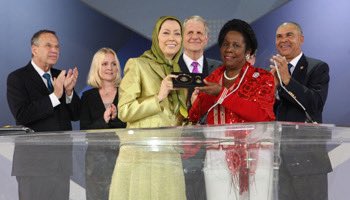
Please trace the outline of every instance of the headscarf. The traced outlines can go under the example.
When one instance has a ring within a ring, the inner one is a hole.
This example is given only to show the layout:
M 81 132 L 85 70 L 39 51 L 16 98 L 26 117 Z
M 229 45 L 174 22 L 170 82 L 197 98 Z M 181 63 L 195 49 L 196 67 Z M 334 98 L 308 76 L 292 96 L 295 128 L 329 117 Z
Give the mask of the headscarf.
M 172 60 L 166 59 L 164 55 L 159 46 L 159 42 L 158 37 L 161 26 L 166 20 L 173 20 L 178 22 L 180 26 L 182 35 L 182 26 L 180 21 L 176 17 L 170 16 L 163 16 L 158 19 L 153 30 L 152 37 L 152 45 L 150 50 L 145 51 L 141 57 L 147 58 L 152 60 L 161 65 L 166 75 L 168 75 L 172 72 L 181 72 L 180 67 L 178 63 L 179 58 L 180 58 L 183 46 L 181 41 L 181 47 Z M 186 103 L 186 96 L 184 90 L 172 90 L 170 93 L 174 107 L 174 112 L 176 113 L 180 111 L 180 113 L 183 117 L 187 118 L 188 115 Z

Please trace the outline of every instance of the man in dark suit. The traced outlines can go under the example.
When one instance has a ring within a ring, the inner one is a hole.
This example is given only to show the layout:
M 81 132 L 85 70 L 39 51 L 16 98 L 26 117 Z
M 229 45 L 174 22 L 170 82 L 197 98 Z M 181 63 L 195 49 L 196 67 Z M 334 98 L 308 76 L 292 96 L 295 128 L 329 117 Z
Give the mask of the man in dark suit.
M 59 58 L 60 48 L 58 38 L 54 31 L 46 30 L 41 30 L 34 34 L 31 40 L 31 44 L 32 60 L 24 67 L 16 70 L 9 74 L 7 81 L 7 98 L 10 109 L 16 121 L 16 125 L 22 125 L 30 128 L 37 132 L 50 131 L 61 131 L 72 130 L 71 121 L 75 121 L 79 119 L 80 109 L 80 99 L 74 91 L 74 87 L 78 77 L 78 72 L 77 68 L 66 71 L 52 68 Z M 54 146 L 49 144 L 32 145 L 25 140 L 20 142 L 16 141 L 13 163 L 12 175 L 16 176 L 18 182 L 19 194 L 19 199 L 48 200 L 46 199 L 69 200 L 69 178 L 72 172 L 72 153 L 70 144 Z M 55 134 L 52 138 L 60 137 Z M 62 136 L 67 138 L 69 143 L 69 136 Z
M 183 41 L 184 49 L 184 53 L 180 58 L 178 62 L 180 66 L 182 72 L 190 73 L 202 73 L 206 77 L 221 64 L 220 62 L 212 59 L 210 59 L 204 56 L 204 51 L 206 46 L 208 42 L 209 34 L 209 29 L 206 21 L 202 17 L 198 16 L 191 16 L 185 20 L 183 24 L 184 30 Z M 205 147 L 201 147 L 201 149 L 193 156 L 189 158 L 183 159 L 183 163 L 185 175 L 186 191 L 187 199 L 191 200 L 191 199 L 195 200 L 206 199 L 206 193 L 205 188 L 204 175 L 202 170 L 205 156 Z M 187 104 L 189 108 L 191 105 L 191 96 L 194 90 L 191 87 L 188 91 L 188 95 Z M 194 137 L 202 137 L 197 135 Z M 194 62 L 197 64 L 192 64 Z
M 190 73 L 200 73 L 204 75 L 204 77 L 208 76 L 212 72 L 222 63 L 216 60 L 210 59 L 204 56 L 204 51 L 209 39 L 209 30 L 206 20 L 199 16 L 192 16 L 184 20 L 183 26 L 184 28 L 183 41 L 184 51 L 178 62 L 180 66 L 182 72 Z M 190 89 L 188 95 L 188 104 L 191 105 L 189 100 L 194 89 Z M 195 68 L 193 62 L 197 63 Z
M 301 47 L 304 41 L 304 37 L 300 25 L 294 22 L 287 22 L 280 25 L 276 32 L 276 48 L 279 54 L 271 58 L 276 64 L 280 73 L 281 83 L 279 82 L 275 67 L 272 67 L 272 73 L 274 74 L 278 93 L 275 107 L 276 119 L 280 121 L 301 122 L 315 122 L 322 123 L 322 112 L 327 98 L 329 79 L 329 68 L 326 62 L 312 58 L 306 57 L 303 53 Z M 316 146 L 312 145 L 282 144 L 281 145 L 281 155 L 282 161 L 279 174 L 279 199 L 285 200 L 294 199 L 292 200 L 306 199 L 310 200 L 315 199 L 321 200 L 328 199 L 327 174 L 332 170 L 325 146 L 325 144 Z M 312 133 L 300 133 L 294 129 L 284 125 L 282 128 L 282 139 L 294 137 L 298 138 L 301 135 L 312 135 Z M 331 136 L 326 132 L 316 136 L 322 138 Z M 282 87 L 283 85 L 289 92 L 285 91 Z M 299 149 L 299 151 L 293 151 L 293 149 Z

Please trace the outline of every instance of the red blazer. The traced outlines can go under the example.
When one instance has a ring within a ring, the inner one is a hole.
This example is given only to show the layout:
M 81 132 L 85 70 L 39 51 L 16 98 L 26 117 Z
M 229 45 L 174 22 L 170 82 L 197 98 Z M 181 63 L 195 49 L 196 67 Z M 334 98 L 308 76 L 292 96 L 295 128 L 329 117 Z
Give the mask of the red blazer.
M 190 121 L 196 122 L 204 115 L 205 115 L 209 108 L 222 98 L 228 95 L 222 102 L 213 109 L 209 111 L 207 120 L 208 124 L 229 124 L 243 122 L 250 122 L 273 121 L 275 118 L 273 107 L 275 99 L 275 87 L 273 75 L 263 69 L 254 67 L 248 63 L 246 63 L 235 82 L 233 88 L 228 89 L 224 87 L 218 96 L 215 96 L 200 92 L 197 98 L 190 109 L 189 114 Z M 223 75 L 226 66 L 221 66 L 205 79 L 210 82 L 215 82 L 222 85 Z M 228 96 L 230 92 L 236 88 L 242 78 L 243 80 L 237 91 Z M 247 71 L 244 77 L 242 76 L 247 69 Z

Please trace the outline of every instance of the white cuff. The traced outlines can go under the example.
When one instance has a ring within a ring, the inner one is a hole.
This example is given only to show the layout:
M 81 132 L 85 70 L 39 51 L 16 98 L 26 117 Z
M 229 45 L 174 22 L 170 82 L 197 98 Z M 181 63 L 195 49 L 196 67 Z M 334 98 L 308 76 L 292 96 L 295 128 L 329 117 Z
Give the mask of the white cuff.
M 67 104 L 71 103 L 73 96 L 73 91 L 72 94 L 70 96 L 66 95 L 66 104 Z
M 50 99 L 53 107 L 55 107 L 59 105 L 60 103 L 59 99 L 58 99 L 54 93 L 51 93 L 49 96 Z

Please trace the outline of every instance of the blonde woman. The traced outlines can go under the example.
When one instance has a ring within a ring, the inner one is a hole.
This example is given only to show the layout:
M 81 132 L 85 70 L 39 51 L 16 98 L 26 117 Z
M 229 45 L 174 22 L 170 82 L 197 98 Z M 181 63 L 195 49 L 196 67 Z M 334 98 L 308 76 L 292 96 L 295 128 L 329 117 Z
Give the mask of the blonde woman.
M 117 110 L 116 106 L 118 103 L 118 87 L 121 80 L 121 71 L 119 61 L 115 52 L 109 48 L 102 48 L 96 52 L 93 58 L 87 82 L 93 88 L 84 92 L 82 96 L 82 110 L 81 114 L 80 127 L 82 130 L 89 129 L 114 128 L 118 128 L 125 127 L 125 124 L 117 118 Z
M 121 80 L 121 71 L 119 61 L 115 52 L 109 48 L 102 48 L 96 52 L 92 60 L 91 66 L 87 82 L 93 88 L 84 92 L 82 96 L 82 104 L 80 126 L 81 130 L 90 129 L 119 128 L 123 128 L 127 125 L 121 121 L 117 117 L 118 91 L 118 87 Z M 108 199 L 108 193 L 110 181 L 117 155 L 118 155 L 119 151 L 116 144 L 112 145 L 89 145 L 87 149 L 85 160 L 86 188 L 86 195 L 87 199 Z M 94 134 L 90 134 L 89 138 L 95 135 Z M 113 133 L 112 137 L 117 137 Z

